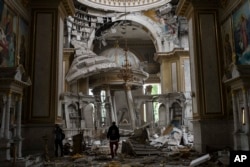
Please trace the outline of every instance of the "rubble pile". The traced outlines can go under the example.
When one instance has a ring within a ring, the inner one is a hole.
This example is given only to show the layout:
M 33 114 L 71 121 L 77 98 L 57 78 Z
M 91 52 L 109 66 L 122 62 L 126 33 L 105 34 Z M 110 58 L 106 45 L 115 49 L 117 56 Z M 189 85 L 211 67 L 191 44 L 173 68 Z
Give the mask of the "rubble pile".
M 113 159 L 111 159 L 108 140 L 105 137 L 105 131 L 100 132 L 93 138 L 89 140 L 83 152 L 68 156 L 50 163 L 44 166 L 55 166 L 59 167 L 70 166 L 84 166 L 107 167 L 196 167 L 205 167 L 228 166 L 229 162 L 229 150 L 216 151 L 208 154 L 203 154 L 196 152 L 193 148 L 193 136 L 188 132 L 182 130 L 172 125 L 162 128 L 150 128 L 146 126 L 136 129 L 133 131 L 125 131 L 121 130 L 121 138 L 119 144 L 118 155 Z
M 184 151 L 189 151 L 192 147 L 192 136 L 188 133 L 184 132 L 180 129 L 171 125 L 162 130 L 162 134 L 150 134 L 149 128 L 145 127 L 140 128 L 135 130 L 133 135 L 128 138 L 127 140 L 122 142 L 122 153 L 134 156 L 147 155 L 155 155 L 166 154 L 171 151 L 177 152 Z

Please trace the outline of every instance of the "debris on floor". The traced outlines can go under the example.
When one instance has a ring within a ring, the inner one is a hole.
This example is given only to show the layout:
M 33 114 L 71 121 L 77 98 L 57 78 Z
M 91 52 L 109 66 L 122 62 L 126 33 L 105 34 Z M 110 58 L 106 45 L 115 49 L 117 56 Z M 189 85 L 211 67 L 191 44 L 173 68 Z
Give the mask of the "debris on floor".
M 229 150 L 220 150 L 220 151 L 207 154 L 203 154 L 196 152 L 193 148 L 193 137 L 191 134 L 171 125 L 157 130 L 153 129 L 150 129 L 146 126 L 137 129 L 133 131 L 125 131 L 121 130 L 121 138 L 119 144 L 118 155 L 113 159 L 111 158 L 108 141 L 105 137 L 105 131 L 99 133 L 93 138 L 88 141 L 83 150 L 82 153 L 77 153 L 56 159 L 49 164 L 44 165 L 48 167 L 52 166 L 63 167 L 79 166 L 94 167 L 193 167 L 197 166 L 201 167 L 214 166 L 212 167 L 221 166 L 227 166 L 229 163 Z

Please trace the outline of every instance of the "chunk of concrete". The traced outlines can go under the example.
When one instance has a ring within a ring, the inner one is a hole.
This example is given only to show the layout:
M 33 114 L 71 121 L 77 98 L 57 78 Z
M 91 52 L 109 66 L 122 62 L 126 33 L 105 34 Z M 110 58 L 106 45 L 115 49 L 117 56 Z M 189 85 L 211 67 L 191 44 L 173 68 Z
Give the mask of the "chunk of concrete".
M 204 155 L 196 159 L 191 161 L 189 166 L 192 167 L 194 167 L 209 160 L 211 159 L 209 158 L 211 158 L 209 154 L 205 154 L 207 155 Z

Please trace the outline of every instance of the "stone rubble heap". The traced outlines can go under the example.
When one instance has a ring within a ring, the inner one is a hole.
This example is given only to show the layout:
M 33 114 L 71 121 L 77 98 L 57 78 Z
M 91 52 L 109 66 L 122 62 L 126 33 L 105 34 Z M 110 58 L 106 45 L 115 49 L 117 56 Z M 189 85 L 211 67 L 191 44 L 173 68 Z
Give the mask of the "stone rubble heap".
M 52 167 L 56 166 L 59 167 L 83 166 L 90 167 L 157 167 L 195 167 L 193 166 L 205 167 L 228 166 L 229 162 L 229 150 L 216 151 L 209 154 L 203 154 L 196 152 L 193 148 L 193 136 L 189 132 L 185 132 L 178 128 L 173 126 L 169 126 L 162 129 L 151 129 L 147 127 L 142 127 L 131 132 L 129 136 L 127 130 L 125 136 L 123 136 L 123 130 L 121 130 L 121 139 L 119 143 L 118 155 L 115 159 L 111 159 L 108 140 L 104 139 L 105 133 L 97 135 L 103 137 L 99 140 L 98 137 L 93 138 L 93 141 L 88 144 L 82 154 L 69 155 L 62 158 L 56 159 L 50 163 L 46 163 L 45 166 Z

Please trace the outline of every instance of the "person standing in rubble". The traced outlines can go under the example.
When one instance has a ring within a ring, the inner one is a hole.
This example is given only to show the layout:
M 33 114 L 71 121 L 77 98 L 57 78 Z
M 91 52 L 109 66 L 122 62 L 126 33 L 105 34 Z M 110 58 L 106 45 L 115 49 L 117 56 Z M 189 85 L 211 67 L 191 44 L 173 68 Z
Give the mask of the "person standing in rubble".
M 58 124 L 55 124 L 54 135 L 55 133 L 55 156 L 58 157 L 58 147 L 59 145 L 60 149 L 61 156 L 63 156 L 63 140 L 65 137 L 64 133 L 63 132 L 63 131 Z
M 116 125 L 116 122 L 112 122 L 112 125 L 110 126 L 108 130 L 107 137 L 109 140 L 110 146 L 110 150 L 112 159 L 115 157 L 113 156 L 117 156 L 118 145 L 120 138 L 119 129 Z M 115 145 L 115 149 L 114 147 Z

